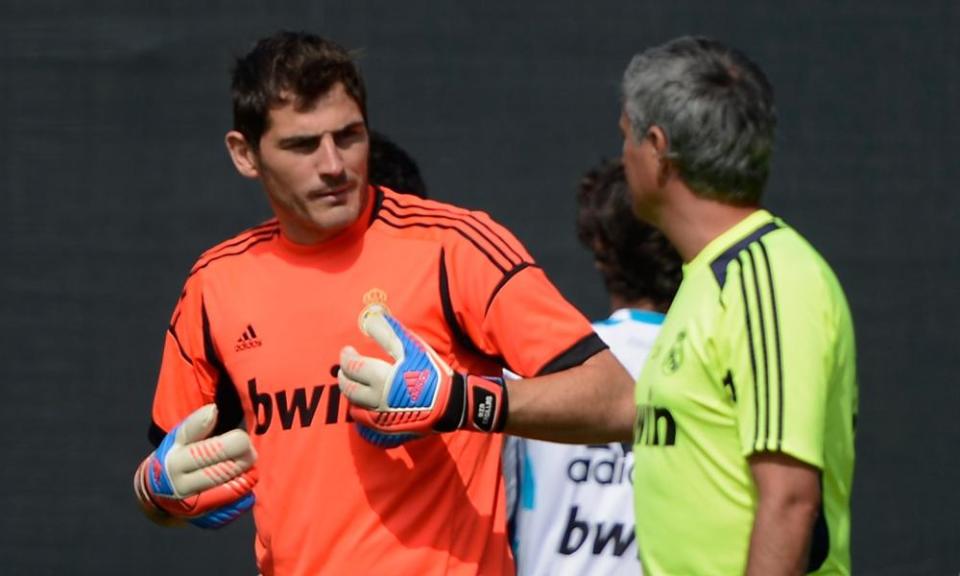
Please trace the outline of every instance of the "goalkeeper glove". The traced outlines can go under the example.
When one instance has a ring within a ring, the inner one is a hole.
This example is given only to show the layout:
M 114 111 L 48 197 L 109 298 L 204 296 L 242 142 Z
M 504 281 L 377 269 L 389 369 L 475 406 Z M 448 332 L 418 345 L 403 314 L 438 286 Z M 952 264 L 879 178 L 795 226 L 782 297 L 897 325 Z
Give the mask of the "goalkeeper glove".
M 371 305 L 360 314 L 361 331 L 373 338 L 395 361 L 391 364 L 379 359 L 363 356 L 350 346 L 341 351 L 338 384 L 351 403 L 350 415 L 363 427 L 380 433 L 388 438 L 450 431 L 461 429 L 496 433 L 504 428 L 507 410 L 507 391 L 502 379 L 482 377 L 454 372 L 427 343 L 405 328 L 380 305 Z
M 215 404 L 208 404 L 195 411 L 167 434 L 157 449 L 142 462 L 134 475 L 134 491 L 145 513 L 158 523 L 171 524 L 185 521 L 202 528 L 220 528 L 233 521 L 252 507 L 254 500 L 252 490 L 258 479 L 254 463 L 256 456 L 246 432 L 240 429 L 231 430 L 221 435 L 207 438 L 216 424 L 217 412 Z

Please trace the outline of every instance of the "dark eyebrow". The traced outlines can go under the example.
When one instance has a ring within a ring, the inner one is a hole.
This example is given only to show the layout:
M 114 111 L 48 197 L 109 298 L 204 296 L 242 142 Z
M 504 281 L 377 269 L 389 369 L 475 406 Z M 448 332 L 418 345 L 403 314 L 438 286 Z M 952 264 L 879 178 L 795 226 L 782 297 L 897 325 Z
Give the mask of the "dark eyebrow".
M 349 123 L 338 130 L 332 131 L 335 133 L 340 133 L 352 131 L 356 130 L 363 127 L 365 123 L 361 120 L 357 120 L 359 121 Z
M 294 148 L 305 145 L 314 145 L 327 133 L 339 134 L 347 132 L 351 132 L 363 127 L 364 123 L 361 119 L 347 124 L 337 129 L 326 132 L 322 132 L 318 134 L 301 134 L 290 136 L 283 138 L 278 141 L 278 146 L 282 148 Z
M 278 146 L 281 148 L 295 148 L 301 146 L 314 144 L 319 140 L 320 136 L 314 135 L 296 135 L 294 136 L 287 137 L 278 141 Z

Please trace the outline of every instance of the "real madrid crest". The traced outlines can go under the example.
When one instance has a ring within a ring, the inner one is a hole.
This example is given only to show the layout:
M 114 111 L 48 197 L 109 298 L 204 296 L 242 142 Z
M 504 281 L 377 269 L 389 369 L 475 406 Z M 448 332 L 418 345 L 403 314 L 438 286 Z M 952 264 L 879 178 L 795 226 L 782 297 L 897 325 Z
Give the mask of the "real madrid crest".
M 366 333 L 363 326 L 363 320 L 370 311 L 375 310 L 381 311 L 390 314 L 389 308 L 387 306 L 387 293 L 383 290 L 378 288 L 374 288 L 367 291 L 362 298 L 364 306 L 358 318 L 361 331 Z
M 673 374 L 681 367 L 684 359 L 684 347 L 686 336 L 685 330 L 678 333 L 673 343 L 667 351 L 664 357 L 662 365 L 665 374 Z

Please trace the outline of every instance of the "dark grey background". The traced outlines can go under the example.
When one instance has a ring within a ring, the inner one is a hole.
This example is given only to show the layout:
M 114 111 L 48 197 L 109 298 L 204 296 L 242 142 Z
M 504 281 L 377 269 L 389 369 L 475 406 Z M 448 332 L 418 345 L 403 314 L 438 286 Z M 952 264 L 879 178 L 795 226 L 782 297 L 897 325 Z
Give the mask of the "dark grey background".
M 579 174 L 602 156 L 619 153 L 617 79 L 633 52 L 683 33 L 709 34 L 744 49 L 766 69 L 777 89 L 781 126 L 768 204 L 809 238 L 830 259 L 847 290 L 859 332 L 861 394 L 853 526 L 854 567 L 859 575 L 957 574 L 960 570 L 957 353 L 954 335 L 958 323 L 957 150 L 960 94 L 960 4 L 954 1 L 670 2 L 582 2 L 574 0 L 494 4 L 330 1 L 266 2 L 89 2 L 5 0 L 0 7 L 0 477 L 0 571 L 7 574 L 254 574 L 250 522 L 217 533 L 156 528 L 139 515 L 130 492 L 131 473 L 148 448 L 145 433 L 164 329 L 186 273 L 201 250 L 269 215 L 260 190 L 234 173 L 221 141 L 229 125 L 228 67 L 253 40 L 280 27 L 311 29 L 362 51 L 373 126 L 393 136 L 419 159 L 433 196 L 487 211 L 517 232 L 564 292 L 591 317 L 605 313 L 604 294 L 573 234 L 572 194 Z

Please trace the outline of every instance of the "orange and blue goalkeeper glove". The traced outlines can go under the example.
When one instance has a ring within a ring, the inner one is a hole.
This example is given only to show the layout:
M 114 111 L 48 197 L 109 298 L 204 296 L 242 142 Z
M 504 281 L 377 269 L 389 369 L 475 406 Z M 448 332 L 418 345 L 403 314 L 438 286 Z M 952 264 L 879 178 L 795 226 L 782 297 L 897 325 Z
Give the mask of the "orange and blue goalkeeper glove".
M 338 380 L 340 388 L 350 401 L 350 415 L 361 427 L 361 435 L 379 445 L 389 445 L 392 438 L 398 443 L 421 435 L 462 429 L 485 432 L 498 432 L 504 428 L 507 410 L 507 392 L 502 378 L 476 376 L 453 371 L 426 342 L 408 330 L 378 304 L 365 308 L 360 317 L 361 330 L 376 341 L 393 359 L 393 363 L 361 355 L 352 347 L 345 347 L 341 352 Z
M 252 507 L 254 500 L 252 490 L 258 479 L 254 464 L 256 456 L 247 433 L 240 429 L 231 430 L 223 434 L 208 438 L 216 423 L 217 413 L 215 404 L 208 404 L 195 411 L 168 433 L 157 449 L 142 462 L 134 475 L 134 490 L 144 512 L 158 523 L 173 524 L 185 521 L 202 528 L 220 528 L 233 521 Z

